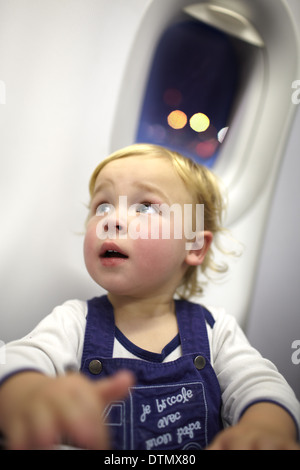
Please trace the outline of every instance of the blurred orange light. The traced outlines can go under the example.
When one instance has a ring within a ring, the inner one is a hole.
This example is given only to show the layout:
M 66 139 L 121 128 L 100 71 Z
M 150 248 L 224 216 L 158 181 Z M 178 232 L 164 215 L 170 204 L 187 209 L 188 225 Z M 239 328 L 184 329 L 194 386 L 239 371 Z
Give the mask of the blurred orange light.
M 190 119 L 190 127 L 196 132 L 203 132 L 208 128 L 210 124 L 210 120 L 209 119 L 205 114 L 201 113 L 195 113 Z
M 168 116 L 167 119 L 169 126 L 173 128 L 174 129 L 181 129 L 186 126 L 187 121 L 187 117 L 185 113 L 179 110 L 174 110 L 176 111 L 172 111 Z

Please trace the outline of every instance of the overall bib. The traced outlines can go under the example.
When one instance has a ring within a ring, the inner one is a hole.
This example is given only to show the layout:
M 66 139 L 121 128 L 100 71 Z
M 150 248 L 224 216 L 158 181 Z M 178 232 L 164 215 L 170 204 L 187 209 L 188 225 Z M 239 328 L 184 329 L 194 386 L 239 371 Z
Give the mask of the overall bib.
M 136 378 L 136 383 L 129 389 L 128 397 L 121 401 L 111 403 L 104 412 L 104 418 L 111 431 L 111 448 L 115 450 L 152 450 L 203 449 L 222 428 L 220 413 L 221 403 L 221 394 L 217 378 L 210 362 L 210 353 L 206 327 L 206 322 L 213 328 L 214 320 L 210 313 L 202 306 L 181 300 L 175 301 L 180 340 L 182 348 L 182 356 L 177 360 L 163 363 L 134 359 L 112 357 L 115 335 L 115 328 L 113 308 L 107 297 L 103 296 L 88 301 L 88 312 L 81 371 L 92 379 L 99 379 L 110 375 L 121 369 L 131 370 Z

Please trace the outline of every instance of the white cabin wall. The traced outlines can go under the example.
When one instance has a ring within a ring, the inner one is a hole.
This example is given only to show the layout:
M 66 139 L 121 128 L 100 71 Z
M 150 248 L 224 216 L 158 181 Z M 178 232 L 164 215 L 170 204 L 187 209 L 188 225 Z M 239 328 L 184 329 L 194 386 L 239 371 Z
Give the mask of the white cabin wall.
M 291 385 L 300 400 L 300 371 L 299 354 L 296 363 L 292 361 L 292 356 L 297 350 L 292 348 L 292 343 L 296 340 L 300 341 L 300 291 L 299 287 L 300 275 L 300 250 L 299 246 L 300 234 L 299 206 L 300 200 L 300 187 L 299 183 L 300 167 L 299 153 L 300 145 L 300 104 L 299 106 L 289 142 L 281 168 L 276 189 L 272 203 L 261 254 L 252 303 L 249 314 L 248 326 L 246 332 L 251 343 L 266 357 L 273 361 Z
M 300 104 L 296 105 L 296 116 L 282 163 L 269 215 L 261 254 L 252 303 L 249 314 L 248 326 L 246 332 L 251 342 L 263 355 L 272 360 L 291 385 L 300 400 L 300 354 L 294 354 L 294 361 L 291 356 L 297 351 L 292 347 L 292 343 L 296 340 L 300 341 L 300 291 L 299 287 L 300 275 L 300 250 L 299 246 L 300 232 L 299 206 L 300 202 L 300 187 L 299 183 L 300 167 Z M 300 4 L 298 0 L 289 0 L 288 2 L 296 22 L 300 27 Z M 294 80 L 300 80 L 299 76 Z M 291 94 L 295 90 L 291 88 Z
M 0 81 L 5 84 L 5 103 L 0 104 L 0 209 L 1 219 L 0 242 L 0 313 L 0 340 L 6 342 L 24 335 L 58 304 L 70 298 L 88 298 L 99 293 L 100 289 L 89 277 L 84 266 L 82 250 L 84 223 L 87 214 L 88 192 L 88 181 L 94 168 L 108 154 L 112 119 L 125 61 L 141 16 L 148 0 L 100 0 L 25 0 L 0 0 Z

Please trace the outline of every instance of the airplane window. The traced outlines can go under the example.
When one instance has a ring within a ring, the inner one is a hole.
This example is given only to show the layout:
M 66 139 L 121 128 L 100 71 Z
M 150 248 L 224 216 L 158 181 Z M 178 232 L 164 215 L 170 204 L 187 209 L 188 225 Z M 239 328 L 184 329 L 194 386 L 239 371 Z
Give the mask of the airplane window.
M 185 21 L 172 26 L 166 30 L 157 46 L 147 84 L 136 137 L 136 142 L 147 142 L 165 146 L 178 151 L 209 167 L 213 166 L 218 156 L 219 150 L 228 129 L 231 112 L 238 85 L 238 65 L 234 47 L 226 34 L 199 22 L 191 21 Z

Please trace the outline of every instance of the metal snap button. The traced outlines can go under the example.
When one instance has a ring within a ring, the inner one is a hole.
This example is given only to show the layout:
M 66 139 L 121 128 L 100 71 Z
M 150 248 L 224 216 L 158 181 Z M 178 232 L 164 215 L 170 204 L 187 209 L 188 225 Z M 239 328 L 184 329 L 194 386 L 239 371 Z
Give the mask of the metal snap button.
M 206 361 L 204 357 L 199 355 L 200 356 L 196 356 L 194 360 L 194 364 L 197 370 L 201 370 L 205 367 L 206 363 Z
M 89 364 L 88 368 L 91 374 L 97 375 L 101 373 L 102 369 L 102 365 L 101 361 L 97 360 L 92 360 Z

